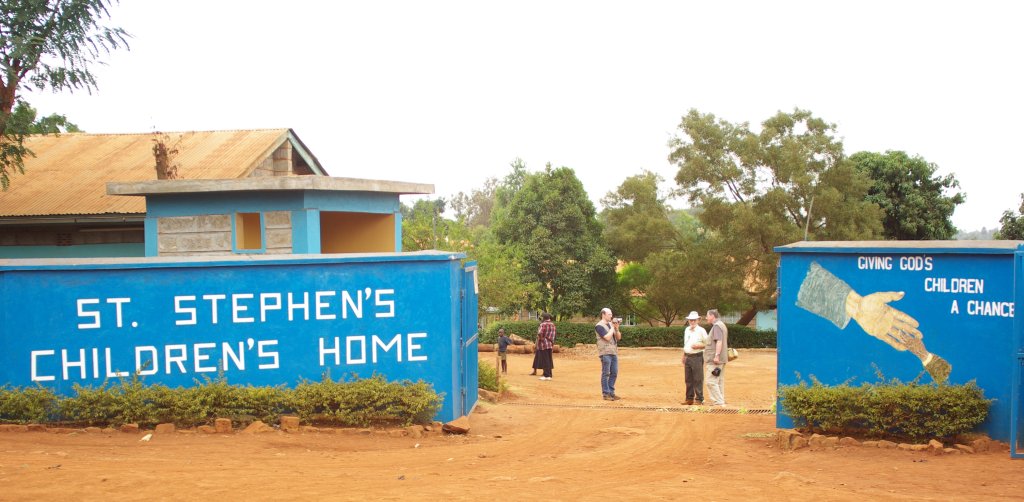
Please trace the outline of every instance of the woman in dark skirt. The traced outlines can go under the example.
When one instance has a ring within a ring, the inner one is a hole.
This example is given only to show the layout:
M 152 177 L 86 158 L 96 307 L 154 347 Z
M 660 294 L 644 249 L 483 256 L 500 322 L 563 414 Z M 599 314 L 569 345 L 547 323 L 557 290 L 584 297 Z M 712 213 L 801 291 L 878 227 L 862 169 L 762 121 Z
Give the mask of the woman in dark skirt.
M 553 360 L 553 348 L 556 335 L 556 329 L 550 314 L 544 312 L 541 317 L 542 321 L 538 329 L 536 350 L 534 366 L 536 371 L 538 369 L 543 372 L 539 380 L 552 380 Z

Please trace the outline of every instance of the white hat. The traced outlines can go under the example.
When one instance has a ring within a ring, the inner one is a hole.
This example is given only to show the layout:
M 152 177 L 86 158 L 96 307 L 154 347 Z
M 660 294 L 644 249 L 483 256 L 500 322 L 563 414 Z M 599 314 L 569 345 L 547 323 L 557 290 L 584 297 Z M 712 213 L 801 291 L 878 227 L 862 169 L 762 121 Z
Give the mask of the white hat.
M 697 320 L 700 318 L 699 314 L 695 311 L 691 311 L 687 317 L 685 318 L 688 320 Z

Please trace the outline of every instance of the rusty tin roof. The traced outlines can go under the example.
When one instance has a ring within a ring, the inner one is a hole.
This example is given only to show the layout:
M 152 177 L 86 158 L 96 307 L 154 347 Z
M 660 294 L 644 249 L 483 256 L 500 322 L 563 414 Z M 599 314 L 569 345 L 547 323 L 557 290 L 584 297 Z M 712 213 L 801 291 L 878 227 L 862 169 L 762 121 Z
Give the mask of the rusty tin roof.
M 263 129 L 257 130 L 200 131 L 169 133 L 111 134 L 66 133 L 58 135 L 32 136 L 25 143 L 36 156 L 25 158 L 25 174 L 12 174 L 9 190 L 0 192 L 0 217 L 117 214 L 146 213 L 145 199 L 141 197 L 124 197 L 107 194 L 106 185 L 110 181 L 123 182 L 155 180 L 154 139 L 165 134 L 180 152 L 174 159 L 181 179 L 226 179 L 247 177 L 285 141 L 291 141 L 296 155 L 304 156 L 315 174 L 325 174 L 322 168 L 290 129 Z

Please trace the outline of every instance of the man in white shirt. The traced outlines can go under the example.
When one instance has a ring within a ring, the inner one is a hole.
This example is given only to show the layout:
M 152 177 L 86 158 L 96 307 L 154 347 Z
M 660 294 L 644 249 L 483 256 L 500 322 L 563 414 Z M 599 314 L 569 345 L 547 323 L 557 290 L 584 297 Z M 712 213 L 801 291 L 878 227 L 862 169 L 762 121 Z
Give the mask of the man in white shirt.
M 682 362 L 684 366 L 685 382 L 685 405 L 701 405 L 703 401 L 704 366 L 703 355 L 708 336 L 704 328 L 698 324 L 700 316 L 696 311 L 691 311 L 687 317 L 688 326 L 684 331 L 683 357 Z

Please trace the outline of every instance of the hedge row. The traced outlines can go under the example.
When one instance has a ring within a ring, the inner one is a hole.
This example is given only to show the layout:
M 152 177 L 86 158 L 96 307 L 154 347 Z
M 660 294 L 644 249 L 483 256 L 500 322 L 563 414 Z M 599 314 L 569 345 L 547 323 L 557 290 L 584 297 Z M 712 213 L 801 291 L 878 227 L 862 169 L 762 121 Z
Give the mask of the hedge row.
M 319 382 L 304 382 L 291 389 L 283 386 L 263 387 L 230 385 L 224 378 L 208 379 L 195 386 L 172 388 L 159 384 L 146 385 L 138 378 L 126 378 L 115 384 L 95 387 L 75 386 L 73 396 L 59 396 L 45 388 L 0 386 L 0 422 L 17 423 L 56 423 L 85 426 L 115 426 L 128 423 L 150 426 L 161 423 L 173 423 L 181 427 L 211 424 L 217 418 L 230 418 L 237 423 L 246 424 L 256 420 L 273 423 L 282 415 L 295 414 L 304 422 L 359 426 L 428 423 L 441 407 L 442 399 L 429 384 L 421 381 L 388 382 L 379 374 L 369 378 L 347 381 L 334 381 L 327 378 Z
M 781 413 L 790 416 L 797 427 L 809 431 L 842 434 L 863 434 L 880 437 L 908 438 L 916 441 L 933 438 L 947 439 L 972 430 L 986 419 L 991 400 L 984 398 L 984 392 L 973 381 L 962 385 L 947 385 L 892 382 L 879 384 L 866 383 L 856 387 L 848 385 L 826 386 L 812 378 L 812 384 L 781 386 L 780 393 Z
M 623 335 L 619 345 L 623 347 L 682 347 L 684 326 L 660 327 L 638 326 L 625 326 L 620 328 Z M 745 326 L 729 324 L 729 346 L 735 348 L 776 348 L 776 332 L 771 330 L 757 330 Z M 503 328 L 510 334 L 515 334 L 535 342 L 540 321 L 497 321 L 488 325 L 480 335 L 480 343 L 496 343 L 498 329 Z M 594 324 L 566 322 L 556 322 L 557 339 L 555 344 L 570 347 L 578 343 L 591 344 L 596 343 Z M 704 324 L 706 331 L 711 327 Z

